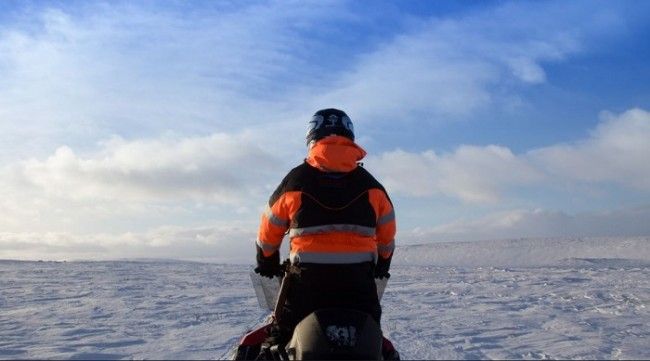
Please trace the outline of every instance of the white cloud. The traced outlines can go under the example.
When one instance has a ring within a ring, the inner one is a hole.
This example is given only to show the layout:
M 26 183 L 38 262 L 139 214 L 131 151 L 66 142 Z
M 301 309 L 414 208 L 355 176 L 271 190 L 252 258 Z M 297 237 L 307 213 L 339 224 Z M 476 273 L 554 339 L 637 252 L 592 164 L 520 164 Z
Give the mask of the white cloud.
M 411 117 L 421 122 L 435 119 L 442 121 L 467 116 L 487 107 L 511 103 L 521 85 L 532 85 L 546 82 L 545 63 L 559 61 L 582 50 L 585 35 L 600 31 L 599 15 L 603 9 L 593 9 L 595 13 L 584 17 L 584 8 L 552 3 L 530 4 L 508 3 L 478 12 L 470 12 L 454 18 L 432 18 L 413 24 L 405 32 L 385 41 L 376 50 L 363 55 L 338 81 L 336 87 L 329 93 L 315 99 L 318 103 L 341 104 L 365 121 L 387 121 Z
M 67 146 L 61 147 L 44 160 L 35 158 L 0 167 L 0 228 L 5 231 L 23 232 L 32 231 L 80 232 L 85 233 L 137 230 L 141 231 L 164 224 L 190 225 L 205 224 L 218 220 L 257 219 L 266 200 L 291 164 L 266 148 L 257 136 L 246 133 L 234 135 L 216 133 L 206 137 L 174 137 L 129 141 L 119 138 L 113 138 L 101 144 L 101 148 L 94 152 L 78 152 Z
M 14 178 L 21 177 L 24 182 L 43 191 L 44 195 L 67 199 L 95 201 L 99 200 L 140 201 L 155 201 L 194 200 L 210 203 L 241 204 L 253 193 L 258 191 L 279 175 L 278 166 L 284 165 L 283 161 L 268 153 L 246 135 L 229 135 L 216 133 L 207 137 L 157 139 L 130 141 L 114 138 L 103 144 L 103 148 L 96 153 L 84 156 L 78 155 L 69 147 L 61 147 L 52 155 L 45 160 L 31 159 L 11 168 Z
M 539 237 L 546 238 L 595 237 L 622 236 L 642 236 L 650 234 L 650 225 L 647 221 L 650 217 L 650 206 L 619 209 L 597 212 L 584 212 L 576 214 L 568 214 L 564 212 L 539 209 L 527 210 L 523 209 L 495 212 L 473 220 L 461 220 L 434 227 L 419 227 L 401 234 L 402 240 L 406 243 L 421 243 L 451 241 L 470 241 L 496 239 L 531 238 Z
M 528 83 L 542 83 L 546 81 L 546 75 L 542 67 L 537 63 L 528 58 L 514 58 L 508 60 L 508 64 L 511 68 L 514 75 L 521 80 Z
M 449 196 L 456 197 L 469 202 L 489 202 L 497 200 L 501 191 L 512 187 L 531 183 L 539 180 L 540 176 L 538 172 L 513 154 L 508 148 L 492 145 L 484 147 L 470 146 L 465 145 L 458 148 L 451 154 L 437 155 L 433 150 L 417 154 L 400 150 L 384 153 L 376 157 L 369 157 L 368 165 L 375 170 L 376 176 L 382 180 L 387 188 L 392 192 L 418 197 L 442 194 Z
M 248 224 L 233 224 L 219 226 L 195 228 L 162 227 L 141 233 L 104 234 L 100 233 L 86 234 L 77 234 L 66 232 L 0 232 L 0 259 L 24 259 L 63 260 L 90 259 L 97 260 L 131 258 L 168 258 L 230 263 L 253 263 L 255 255 L 254 241 L 255 237 L 254 227 Z
M 216 131 L 238 131 L 252 124 L 268 124 L 285 120 L 288 99 L 277 100 L 297 83 L 306 84 L 302 74 L 313 66 L 304 60 L 310 49 L 317 46 L 317 42 L 306 43 L 300 34 L 327 15 L 327 22 L 338 19 L 336 2 L 324 5 L 280 2 L 257 5 L 246 4 L 235 6 L 214 4 L 201 11 L 174 12 L 163 4 L 85 4 L 73 10 L 39 8 L 0 28 L 0 139 L 3 145 L 2 157 L 42 155 L 63 144 L 92 148 L 95 141 L 117 134 L 128 138 L 155 136 L 169 130 L 182 134 L 203 134 Z
M 592 131 L 589 138 L 579 142 L 551 146 L 531 151 L 529 155 L 531 161 L 550 174 L 550 179 L 559 178 L 568 182 L 610 182 L 645 191 L 650 191 L 650 113 L 642 109 L 631 109 L 619 115 L 604 113 L 601 122 L 596 129 Z
M 619 115 L 605 114 L 601 122 L 588 138 L 573 143 L 556 145 L 535 149 L 523 154 L 515 154 L 507 147 L 492 145 L 482 147 L 465 145 L 457 148 L 454 152 L 438 155 L 432 149 L 418 154 L 397 150 L 369 157 L 368 164 L 391 192 L 416 197 L 442 195 L 455 197 L 467 202 L 495 202 L 500 200 L 504 192 L 521 187 L 562 187 L 567 185 L 578 186 L 586 182 L 594 185 L 612 183 L 624 188 L 631 188 L 646 192 L 650 190 L 650 113 L 641 109 L 633 109 Z

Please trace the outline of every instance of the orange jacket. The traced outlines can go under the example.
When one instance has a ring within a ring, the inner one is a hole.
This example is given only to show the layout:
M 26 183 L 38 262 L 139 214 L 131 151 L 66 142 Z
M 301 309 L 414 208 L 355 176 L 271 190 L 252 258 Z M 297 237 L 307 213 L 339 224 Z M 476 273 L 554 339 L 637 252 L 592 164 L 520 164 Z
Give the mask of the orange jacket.
M 293 263 L 356 263 L 377 260 L 377 255 L 385 259 L 390 259 L 395 245 L 394 238 L 396 231 L 395 213 L 391 202 L 383 186 L 362 167 L 357 164 L 367 153 L 347 137 L 329 136 L 318 141 L 310 150 L 304 163 L 290 171 L 273 194 L 262 217 L 257 240 L 258 251 L 265 257 L 269 257 L 279 250 L 284 235 L 288 231 L 290 242 L 290 258 Z

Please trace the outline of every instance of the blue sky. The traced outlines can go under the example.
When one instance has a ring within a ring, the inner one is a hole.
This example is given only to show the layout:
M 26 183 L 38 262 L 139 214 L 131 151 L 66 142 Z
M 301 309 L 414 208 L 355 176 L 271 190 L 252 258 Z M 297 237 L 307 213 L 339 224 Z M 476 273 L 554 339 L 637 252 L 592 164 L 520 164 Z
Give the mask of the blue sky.
M 478 1 L 456 2 L 435 1 L 383 2 L 328 1 L 226 2 L 143 1 L 137 2 L 3 1 L 0 6 L 0 212 L 0 258 L 45 258 L 58 259 L 157 256 L 230 261 L 247 261 L 260 214 L 267 197 L 288 170 L 305 157 L 304 134 L 309 117 L 319 108 L 336 107 L 346 110 L 354 122 L 358 143 L 370 152 L 364 164 L 388 189 L 398 211 L 398 242 L 411 243 L 529 237 L 629 236 L 650 234 L 650 221 L 650 112 L 650 5 L 645 2 Z

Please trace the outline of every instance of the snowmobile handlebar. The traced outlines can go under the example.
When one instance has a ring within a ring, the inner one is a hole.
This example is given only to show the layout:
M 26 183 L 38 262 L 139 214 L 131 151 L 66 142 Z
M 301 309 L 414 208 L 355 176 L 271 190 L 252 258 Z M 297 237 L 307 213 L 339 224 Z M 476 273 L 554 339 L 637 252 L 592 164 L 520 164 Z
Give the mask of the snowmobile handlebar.
M 290 275 L 293 273 L 297 273 L 299 269 L 291 264 L 290 260 L 286 259 L 282 264 L 284 275 L 282 279 L 275 306 L 273 312 L 272 318 L 278 323 L 282 313 L 282 308 L 286 301 L 290 280 Z

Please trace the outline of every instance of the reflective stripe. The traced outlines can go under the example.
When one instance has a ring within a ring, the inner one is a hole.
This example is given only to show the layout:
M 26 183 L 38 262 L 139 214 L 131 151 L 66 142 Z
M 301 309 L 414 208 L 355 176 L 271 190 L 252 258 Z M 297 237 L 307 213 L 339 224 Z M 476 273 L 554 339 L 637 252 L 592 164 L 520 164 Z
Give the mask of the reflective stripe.
M 377 258 L 376 252 L 340 253 L 303 252 L 291 252 L 290 257 L 291 263 L 310 263 L 333 264 L 345 264 L 367 262 L 375 262 Z
M 330 225 L 326 225 L 309 227 L 301 228 L 294 228 L 290 229 L 289 234 L 290 237 L 301 236 L 312 234 L 317 234 L 326 233 L 334 231 L 345 232 L 351 232 L 359 234 L 363 236 L 371 237 L 375 235 L 375 228 L 351 224 L 332 224 Z
M 260 247 L 263 251 L 268 252 L 273 252 L 279 249 L 280 247 L 279 245 L 277 246 L 272 245 L 264 242 L 259 239 L 256 240 L 256 245 Z
M 393 240 L 387 244 L 378 244 L 378 251 L 381 252 L 393 252 L 395 248 L 395 241 Z
M 280 227 L 287 228 L 289 225 L 289 221 L 283 219 L 277 216 L 272 212 L 271 208 L 267 205 L 264 214 L 270 222 L 271 223 L 275 225 Z
M 391 210 L 390 212 L 383 216 L 379 217 L 379 218 L 377 221 L 377 225 L 380 226 L 389 222 L 395 220 L 395 214 L 394 210 Z

